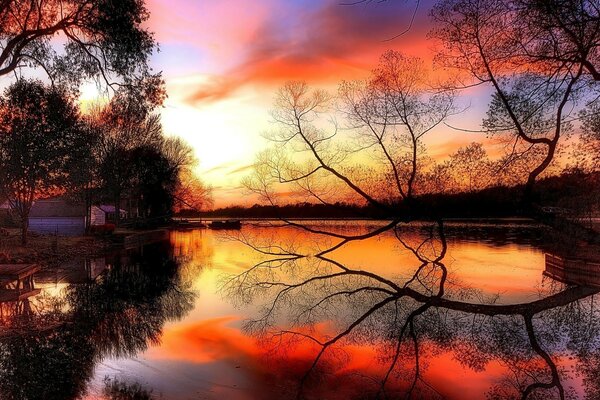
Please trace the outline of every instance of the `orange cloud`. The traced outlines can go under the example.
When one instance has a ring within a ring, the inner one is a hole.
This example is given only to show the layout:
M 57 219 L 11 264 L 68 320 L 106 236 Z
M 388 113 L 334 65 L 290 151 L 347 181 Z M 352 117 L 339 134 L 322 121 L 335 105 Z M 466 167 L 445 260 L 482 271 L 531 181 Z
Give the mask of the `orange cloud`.
M 237 329 L 231 327 L 227 324 L 235 321 L 236 317 L 222 317 L 211 319 L 188 325 L 179 325 L 175 328 L 167 330 L 163 335 L 161 348 L 152 348 L 148 356 L 153 358 L 164 359 L 181 359 L 197 363 L 206 363 L 226 359 L 244 357 L 255 357 L 259 354 L 259 350 L 255 342 Z
M 320 348 L 311 340 L 288 336 L 275 338 L 271 341 L 261 342 L 231 325 L 239 321 L 238 317 L 229 316 L 182 325 L 169 329 L 164 333 L 162 347 L 150 349 L 146 356 L 151 359 L 177 360 L 195 363 L 228 362 L 236 365 L 236 373 L 248 375 L 247 394 L 256 393 L 257 398 L 288 398 L 297 390 L 299 381 L 310 367 Z M 313 376 L 317 380 L 309 383 L 310 398 L 325 398 L 336 399 L 359 398 L 378 391 L 380 380 L 387 371 L 389 361 L 380 362 L 376 344 L 341 344 L 340 348 L 330 350 L 322 359 Z M 486 366 L 485 372 L 471 370 L 462 366 L 449 352 L 436 355 L 435 346 L 423 340 L 421 347 L 422 354 L 430 354 L 423 369 L 423 378 L 447 398 L 478 398 L 489 389 L 491 384 L 501 378 L 506 371 L 505 367 L 493 361 Z M 398 379 L 393 375 L 387 386 L 388 393 L 403 393 L 410 382 L 414 360 L 410 357 L 401 361 L 398 367 L 407 368 L 405 376 Z M 320 323 L 305 330 L 321 340 L 334 334 L 330 323 Z M 448 374 L 448 370 L 457 371 L 453 374 Z
M 425 5 L 416 14 L 417 21 L 408 33 L 392 41 L 386 41 L 405 29 L 413 10 L 411 4 L 397 2 L 366 6 L 342 6 L 337 2 L 329 1 L 324 5 L 308 11 L 304 10 L 293 15 L 294 18 L 273 18 L 265 20 L 261 26 L 256 27 L 245 49 L 243 59 L 226 73 L 199 87 L 187 98 L 191 103 L 218 100 L 230 95 L 241 86 L 249 84 L 262 85 L 278 85 L 288 80 L 305 80 L 311 83 L 326 84 L 337 84 L 340 79 L 363 78 L 376 63 L 379 56 L 387 49 L 394 48 L 412 55 L 430 58 L 425 32 L 428 28 Z
M 150 350 L 145 354 L 148 359 L 185 361 L 195 363 L 228 362 L 236 364 L 236 372 L 250 375 L 251 384 L 246 390 L 257 393 L 257 398 L 290 398 L 297 389 L 299 381 L 309 368 L 319 349 L 314 342 L 307 340 L 294 340 L 290 337 L 285 337 L 282 342 L 277 338 L 270 342 L 259 342 L 254 338 L 246 335 L 230 325 L 239 319 L 231 316 L 206 320 L 169 329 L 164 332 L 161 346 Z M 367 345 L 357 345 L 344 348 L 345 359 L 352 360 L 338 367 L 339 353 L 331 357 L 324 357 L 323 361 L 333 367 L 331 375 L 327 374 L 327 385 L 318 385 L 311 389 L 311 393 L 318 398 L 344 399 L 353 398 L 365 391 L 365 384 L 374 384 L 359 376 L 378 375 L 383 371 L 377 369 L 378 363 L 374 362 L 375 351 Z M 313 335 L 322 339 L 332 333 L 328 323 L 314 325 L 310 330 Z
M 206 83 L 201 84 L 199 88 L 196 88 L 194 94 L 187 98 L 194 101 L 205 101 L 210 102 L 222 100 L 228 97 L 239 87 L 240 83 L 221 77 L 214 77 Z

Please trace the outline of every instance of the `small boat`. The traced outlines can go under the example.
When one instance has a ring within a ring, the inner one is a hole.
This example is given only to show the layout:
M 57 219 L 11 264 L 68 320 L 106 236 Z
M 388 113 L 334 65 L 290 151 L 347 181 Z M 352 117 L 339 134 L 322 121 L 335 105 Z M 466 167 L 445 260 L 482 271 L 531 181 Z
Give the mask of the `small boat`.
M 193 221 L 181 220 L 183 221 L 178 221 L 173 224 L 174 227 L 178 229 L 186 230 L 190 230 L 202 228 L 206 228 L 208 226 L 200 221 Z
M 209 224 L 209 228 L 213 229 L 228 230 L 237 230 L 241 229 L 241 221 L 239 220 L 227 220 L 223 221 L 213 221 Z

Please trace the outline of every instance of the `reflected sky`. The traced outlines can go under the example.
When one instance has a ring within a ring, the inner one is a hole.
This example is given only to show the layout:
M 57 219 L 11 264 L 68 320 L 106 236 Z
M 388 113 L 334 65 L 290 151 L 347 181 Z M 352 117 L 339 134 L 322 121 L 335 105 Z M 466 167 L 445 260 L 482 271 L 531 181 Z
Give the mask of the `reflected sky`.
M 47 393 L 46 398 L 110 399 L 105 379 L 140 385 L 156 398 L 255 399 L 295 398 L 301 381 L 305 398 L 403 398 L 409 392 L 415 398 L 500 398 L 543 395 L 546 399 L 560 398 L 558 386 L 529 388 L 532 384 L 552 382 L 556 374 L 566 398 L 591 398 L 600 392 L 594 380 L 600 358 L 598 331 L 599 316 L 592 300 L 598 289 L 568 287 L 543 275 L 548 244 L 536 226 L 515 226 L 469 229 L 448 225 L 445 231 L 447 246 L 445 256 L 437 236 L 426 242 L 429 226 L 402 226 L 402 246 L 392 232 L 351 244 L 327 255 L 333 262 L 311 257 L 281 264 L 271 262 L 274 242 L 282 249 L 306 250 L 323 248 L 332 244 L 293 227 L 245 226 L 239 233 L 203 231 L 172 232 L 170 243 L 103 258 L 107 269 L 95 279 L 74 282 L 39 279 L 43 294 L 29 300 L 36 311 L 29 322 L 40 328 L 23 335 L 23 324 L 10 335 L 11 305 L 3 304 L 0 374 L 1 398 L 31 398 L 51 382 L 62 391 Z M 336 273 L 338 267 L 361 272 L 361 276 L 327 278 L 287 296 L 271 320 L 260 320 L 281 289 L 265 282 L 300 282 L 304 279 Z M 367 309 L 390 296 L 395 297 L 327 351 L 316 365 L 312 365 L 322 346 L 359 318 Z M 396 298 L 396 294 L 366 291 L 374 277 L 431 296 L 424 300 L 412 294 Z M 411 249 L 424 257 L 440 257 L 440 265 L 412 279 L 421 264 Z M 448 270 L 442 297 L 435 297 L 441 269 Z M 357 233 L 368 229 L 359 223 L 329 229 Z M 492 315 L 495 306 L 525 304 Z M 48 360 L 54 360 L 61 374 L 48 373 Z M 403 328 L 407 339 L 398 344 L 397 336 Z M 33 377 L 29 391 L 18 388 Z M 269 266 L 267 275 L 252 267 Z M 307 315 L 307 306 L 323 301 Z M 388 375 L 384 392 L 381 388 L 381 378 Z

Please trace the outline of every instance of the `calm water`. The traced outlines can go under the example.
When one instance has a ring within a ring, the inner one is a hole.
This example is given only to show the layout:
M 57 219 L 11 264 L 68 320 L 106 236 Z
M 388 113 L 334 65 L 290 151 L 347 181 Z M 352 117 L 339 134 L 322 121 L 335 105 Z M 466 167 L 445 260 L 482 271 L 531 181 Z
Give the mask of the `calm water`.
M 36 285 L 42 293 L 19 302 L 0 304 L 0 398 L 14 399 L 125 399 L 117 393 L 168 399 L 287 399 L 301 394 L 306 398 L 324 399 L 403 398 L 445 399 L 514 398 L 600 398 L 600 334 L 595 287 L 569 286 L 547 276 L 545 253 L 556 248 L 538 228 L 525 225 L 487 226 L 446 225 L 444 229 L 425 225 L 403 227 L 397 236 L 391 231 L 366 240 L 359 240 L 319 257 L 313 256 L 339 241 L 289 227 L 245 226 L 241 232 L 190 231 L 172 233 L 170 241 L 82 262 L 74 261 L 60 270 L 36 274 Z M 375 227 L 358 222 L 329 224 L 312 223 L 312 229 L 327 229 L 342 235 L 360 235 Z

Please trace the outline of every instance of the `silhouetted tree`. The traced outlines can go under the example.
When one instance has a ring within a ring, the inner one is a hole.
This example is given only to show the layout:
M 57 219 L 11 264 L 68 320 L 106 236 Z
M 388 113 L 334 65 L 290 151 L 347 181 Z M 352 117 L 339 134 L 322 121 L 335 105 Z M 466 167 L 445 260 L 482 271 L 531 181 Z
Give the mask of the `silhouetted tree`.
M 390 51 L 382 56 L 379 64 L 367 81 L 341 83 L 339 91 L 340 110 L 346 125 L 341 131 L 333 115 L 334 97 L 321 90 L 311 91 L 304 82 L 288 82 L 277 94 L 273 116 L 279 129 L 267 137 L 275 143 L 273 148 L 259 155 L 254 175 L 246 181 L 246 186 L 274 205 L 280 185 L 289 185 L 299 198 L 327 204 L 343 201 L 366 204 L 389 213 L 395 203 L 412 200 L 417 185 L 424 148 L 423 137 L 441 123 L 453 112 L 453 91 L 432 91 L 427 72 L 421 60 Z M 332 125 L 327 128 L 322 119 L 323 114 L 331 114 Z M 303 155 L 298 158 L 294 153 Z
M 108 357 L 130 357 L 146 350 L 150 345 L 159 343 L 164 324 L 168 321 L 179 320 L 193 308 L 195 295 L 188 283 L 181 278 L 178 272 L 180 265 L 169 257 L 168 242 L 146 247 L 143 254 L 131 254 L 127 257 L 116 256 L 110 267 L 96 281 L 66 286 L 60 296 L 47 298 L 48 306 L 39 309 L 26 325 L 21 326 L 22 330 L 4 329 L 0 338 L 0 399 L 12 400 L 49 399 L 68 399 L 81 397 L 85 392 L 97 364 Z
M 142 146 L 131 150 L 129 154 L 130 162 L 127 167 L 130 171 L 132 176 L 131 184 L 134 191 L 133 196 L 139 200 L 138 208 L 141 210 L 141 217 L 150 218 L 168 218 L 172 212 L 174 200 L 174 194 L 177 183 L 179 170 L 173 166 L 161 151 L 161 147 L 157 148 Z
M 174 211 L 178 211 L 184 209 L 189 209 L 198 211 L 207 206 L 212 204 L 212 191 L 211 187 L 207 185 L 194 173 L 193 168 L 197 165 L 197 161 L 189 144 L 185 143 L 181 138 L 173 137 L 169 137 L 164 140 L 162 147 L 162 153 L 167 160 L 170 166 L 177 174 L 175 186 L 172 192 Z
M 581 147 L 577 149 L 576 161 L 576 165 L 590 171 L 600 171 L 600 104 L 594 104 L 587 109 L 582 111 L 581 115 L 583 122 L 582 126 Z
M 483 189 L 491 183 L 491 178 L 492 166 L 488 158 L 487 153 L 481 143 L 473 142 L 467 146 L 459 148 L 455 153 L 450 156 L 450 164 L 455 175 L 455 179 L 460 183 L 461 189 L 465 189 L 470 192 Z
M 159 148 L 163 140 L 160 116 L 152 113 L 154 106 L 151 102 L 139 102 L 127 92 L 119 92 L 107 106 L 100 110 L 96 110 L 95 123 L 101 136 L 99 154 L 99 176 L 102 188 L 106 195 L 113 200 L 115 208 L 115 224 L 119 225 L 119 211 L 123 193 L 131 186 L 132 174 L 131 166 L 133 161 L 131 151 L 139 147 Z
M 211 207 L 213 203 L 212 192 L 212 188 L 197 177 L 194 172 L 188 169 L 184 169 L 179 175 L 178 184 L 175 193 L 175 211 L 190 210 L 198 211 L 203 210 L 207 207 Z
M 129 204 L 137 207 L 140 217 L 149 218 L 169 218 L 177 204 L 187 203 L 187 207 L 209 198 L 209 192 L 191 170 L 197 164 L 192 148 L 179 137 L 164 137 L 160 115 L 153 112 L 154 103 L 140 103 L 127 92 L 121 92 L 104 108 L 94 110 L 90 123 L 99 134 L 99 148 L 97 152 L 97 176 L 100 183 L 100 192 L 114 203 L 117 210 L 125 197 Z M 120 223 L 116 214 L 116 224 Z
M 347 82 L 341 83 L 339 92 L 343 106 L 342 110 L 350 126 L 356 133 L 357 149 L 376 147 L 376 153 L 370 156 L 383 165 L 386 181 L 391 181 L 395 193 L 391 197 L 391 201 L 409 200 L 413 197 L 418 176 L 422 167 L 421 157 L 424 152 L 423 137 L 447 118 L 453 111 L 453 92 L 430 89 L 430 78 L 422 60 L 406 56 L 396 51 L 388 51 L 382 55 L 379 64 L 368 81 Z
M 66 193 L 64 194 L 76 202 L 83 202 L 87 211 L 86 228 L 87 230 L 91 222 L 91 208 L 94 201 L 98 200 L 100 196 L 100 178 L 99 174 L 102 128 L 98 126 L 95 120 L 88 115 L 80 115 L 80 121 L 81 129 L 76 141 L 81 144 L 81 148 L 86 150 L 80 152 L 76 157 L 71 157 L 67 165 L 67 181 L 65 187 Z
M 334 371 L 345 371 L 344 346 L 368 344 L 377 348 L 376 356 L 384 369 L 372 368 L 350 398 L 444 398 L 444 387 L 428 380 L 425 371 L 430 358 L 440 353 L 448 353 L 465 367 L 481 372 L 492 360 L 506 369 L 506 374 L 488 387 L 486 396 L 493 399 L 510 398 L 534 399 L 541 395 L 553 395 L 564 400 L 568 394 L 563 382 L 568 375 L 561 367 L 562 352 L 574 351 L 587 380 L 584 390 L 592 395 L 598 390 L 591 376 L 597 370 L 585 358 L 598 347 L 600 317 L 594 303 L 600 290 L 596 287 L 550 284 L 541 291 L 538 298 L 512 304 L 505 304 L 459 282 L 443 262 L 453 241 L 447 241 L 444 226 L 440 223 L 409 232 L 399 225 L 392 231 L 403 249 L 413 256 L 401 265 L 390 265 L 385 276 L 363 263 L 351 266 L 306 245 L 300 247 L 273 237 L 262 241 L 247 235 L 233 236 L 253 249 L 259 258 L 257 263 L 224 281 L 224 287 L 235 304 L 260 303 L 259 314 L 245 324 L 246 330 L 260 339 L 274 357 L 281 357 L 284 365 L 295 348 L 313 352 L 302 372 L 289 376 L 298 383 L 297 398 L 312 398 L 319 390 L 325 376 Z M 319 328 L 324 320 L 329 324 L 325 332 Z
M 427 170 L 423 177 L 422 190 L 424 194 L 441 193 L 451 193 L 456 192 L 458 185 L 450 160 L 446 160 L 439 162 L 433 162 L 432 165 L 428 166 Z
M 105 385 L 103 392 L 107 399 L 112 400 L 153 400 L 152 390 L 148 390 L 137 382 L 129 383 L 116 379 L 111 379 L 107 377 L 104 381 Z
M 578 99 L 585 95 L 597 75 L 594 67 L 600 42 L 598 10 L 596 1 L 485 0 L 481 1 L 461 0 L 442 0 L 435 5 L 432 14 L 437 26 L 431 34 L 443 44 L 437 58 L 443 65 L 466 73 L 464 86 L 486 84 L 492 86 L 493 94 L 488 113 L 482 125 L 489 135 L 504 135 L 510 154 L 520 154 L 536 149 L 542 149 L 532 161 L 525 187 L 525 198 L 529 203 L 534 182 L 551 164 L 561 140 L 569 130 L 572 112 Z
M 0 102 L 0 187 L 9 199 L 12 207 L 18 214 L 21 220 L 22 244 L 26 244 L 29 213 L 34 200 L 61 191 L 66 182 L 69 164 L 87 150 L 86 144 L 81 141 L 81 126 L 79 122 L 79 111 L 72 98 L 65 90 L 54 86 L 48 87 L 38 81 L 19 80 L 7 88 Z
M 155 103 L 163 102 L 164 92 L 161 74 L 152 74 L 148 64 L 148 59 L 157 46 L 152 35 L 144 25 L 150 16 L 143 0 L 49 0 L 45 1 L 21 0 L 3 0 L 0 4 L 0 31 L 1 35 L 0 76 L 4 76 L 18 69 L 29 66 L 40 67 L 54 80 L 67 82 L 78 88 L 80 82 L 92 78 L 103 80 L 108 86 L 134 88 L 144 98 L 152 98 Z M 57 36 L 64 41 L 61 51 L 54 50 Z

